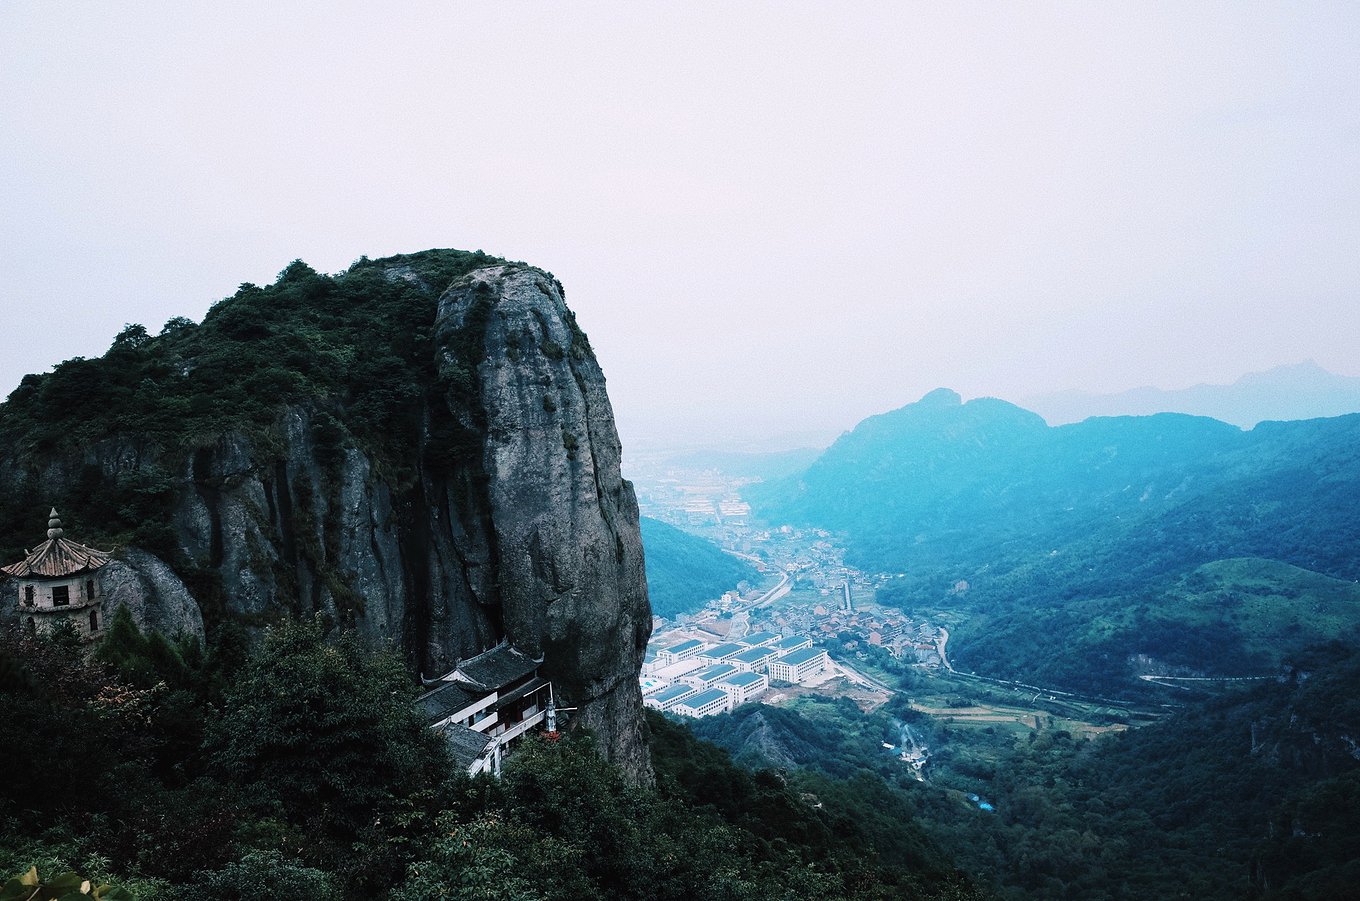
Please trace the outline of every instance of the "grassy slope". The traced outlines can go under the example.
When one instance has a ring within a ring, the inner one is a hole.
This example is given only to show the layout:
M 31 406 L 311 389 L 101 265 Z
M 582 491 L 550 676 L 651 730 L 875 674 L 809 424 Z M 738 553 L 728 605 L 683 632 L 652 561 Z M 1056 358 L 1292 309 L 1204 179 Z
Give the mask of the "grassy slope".
M 1360 624 L 1360 584 L 1333 578 L 1273 560 L 1257 558 L 1234 558 L 1203 565 L 1180 581 L 1168 594 L 1168 614 L 1190 624 L 1220 621 L 1228 623 L 1241 637 L 1244 649 L 1251 655 L 1266 657 L 1277 664 L 1287 645 L 1310 644 L 1346 636 Z

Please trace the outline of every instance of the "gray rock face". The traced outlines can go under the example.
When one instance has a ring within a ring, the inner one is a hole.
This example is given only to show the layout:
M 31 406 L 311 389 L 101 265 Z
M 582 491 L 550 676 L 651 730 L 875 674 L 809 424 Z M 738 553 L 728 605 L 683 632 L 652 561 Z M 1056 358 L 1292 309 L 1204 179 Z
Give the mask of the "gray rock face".
M 144 631 L 156 630 L 167 636 L 190 635 L 203 639 L 204 627 L 200 609 L 186 587 L 169 566 L 151 554 L 135 549 L 128 549 L 118 558 L 96 571 L 107 622 L 118 607 L 127 607 L 138 627 Z
M 499 267 L 471 273 L 442 296 L 436 328 L 445 349 L 460 341 L 479 341 L 484 356 L 475 374 L 475 401 L 465 419 L 484 418 L 483 460 L 494 549 L 490 558 L 495 592 L 480 601 L 499 604 L 504 633 L 524 652 L 544 656 L 544 667 L 566 704 L 581 707 L 576 718 L 598 734 L 609 757 L 627 767 L 636 780 L 650 779 L 637 678 L 651 626 L 636 499 L 620 472 L 620 446 L 601 370 L 563 300 L 559 286 L 542 273 L 524 268 Z
M 143 628 L 202 634 L 204 620 L 229 612 L 248 625 L 263 625 L 279 613 L 320 614 L 360 633 L 371 646 L 398 646 L 423 675 L 436 676 L 507 637 L 526 654 L 541 655 L 563 706 L 579 707 L 571 720 L 598 735 L 604 753 L 639 783 L 651 780 L 637 676 L 651 623 L 633 488 L 620 476 L 620 447 L 600 368 L 551 276 L 524 266 L 503 266 L 475 271 L 451 285 L 440 298 L 433 328 L 440 381 L 426 392 L 424 437 L 400 476 L 350 441 L 324 443 L 317 437 L 331 413 L 343 419 L 340 407 L 287 406 L 266 435 L 228 432 L 186 453 L 171 454 L 130 437 L 101 441 L 66 458 L 40 460 L 39 493 L 54 496 L 92 472 L 111 482 L 131 471 L 153 469 L 175 483 L 171 524 L 187 567 L 178 575 L 152 555 L 130 548 L 101 577 L 109 612 L 123 603 Z M 0 479 L 17 478 L 9 461 L 0 458 Z

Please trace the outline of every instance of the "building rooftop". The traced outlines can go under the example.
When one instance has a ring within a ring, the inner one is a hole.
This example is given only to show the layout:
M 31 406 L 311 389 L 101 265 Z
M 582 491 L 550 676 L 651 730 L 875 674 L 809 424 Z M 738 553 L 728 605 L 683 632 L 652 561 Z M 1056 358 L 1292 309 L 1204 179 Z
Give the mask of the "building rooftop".
M 719 684 L 728 684 L 743 688 L 759 682 L 765 677 L 761 674 L 750 672 L 738 672 L 719 681 Z
M 54 507 L 49 514 L 47 535 L 48 539 L 29 552 L 24 560 L 3 567 L 1 571 L 18 578 L 61 578 L 73 576 L 100 568 L 111 561 L 110 554 L 64 539 L 64 531 L 57 512 Z
M 746 650 L 729 658 L 748 665 L 758 663 L 767 659 L 777 654 L 776 649 L 765 647 L 755 647 Z
M 672 701 L 680 699 L 694 693 L 695 689 L 690 686 L 682 684 L 677 684 L 663 690 L 653 695 L 651 699 L 663 705 Z
M 732 673 L 738 672 L 737 667 L 724 663 L 718 663 L 693 673 L 696 678 L 705 681 L 721 678 Z
M 653 675 L 668 681 L 675 681 L 681 677 L 704 667 L 705 663 L 703 659 L 687 658 L 656 670 Z
M 452 755 L 463 769 L 467 770 L 482 755 L 493 740 L 491 737 L 456 723 L 449 723 L 438 730 L 445 739 Z
M 792 648 L 811 640 L 809 636 L 801 635 L 794 635 L 780 640 L 771 646 L 778 649 Z
M 710 688 L 680 702 L 681 705 L 695 709 L 701 708 L 705 705 L 718 700 L 727 700 L 727 695 L 720 689 L 714 688 Z
M 762 631 L 747 636 L 739 641 L 748 646 L 753 646 L 762 645 L 771 642 L 781 637 L 777 633 L 766 631 Z
M 535 672 L 541 661 L 529 657 L 505 642 L 488 651 L 463 661 L 445 678 L 484 691 L 494 691 L 511 684 Z
M 823 649 L 812 647 L 792 652 L 780 658 L 778 662 L 782 664 L 794 666 L 800 665 L 824 653 Z
M 720 660 L 747 649 L 744 645 L 729 642 L 704 651 L 701 655 Z
M 480 696 L 455 683 L 450 682 L 426 692 L 417 698 L 416 703 L 428 723 L 432 724 L 449 717 L 476 702 Z
M 703 646 L 705 642 L 695 639 L 689 639 L 664 649 L 665 652 L 673 654 L 686 652 L 692 649 L 697 649 Z

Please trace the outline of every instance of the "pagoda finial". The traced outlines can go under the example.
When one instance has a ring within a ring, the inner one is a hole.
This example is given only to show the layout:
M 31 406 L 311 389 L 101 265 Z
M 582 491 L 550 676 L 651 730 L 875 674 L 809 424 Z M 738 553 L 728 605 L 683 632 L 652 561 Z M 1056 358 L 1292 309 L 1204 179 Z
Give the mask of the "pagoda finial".
M 65 534 L 57 511 L 54 506 L 50 511 L 49 516 L 47 535 L 48 539 L 55 539 L 60 538 Z

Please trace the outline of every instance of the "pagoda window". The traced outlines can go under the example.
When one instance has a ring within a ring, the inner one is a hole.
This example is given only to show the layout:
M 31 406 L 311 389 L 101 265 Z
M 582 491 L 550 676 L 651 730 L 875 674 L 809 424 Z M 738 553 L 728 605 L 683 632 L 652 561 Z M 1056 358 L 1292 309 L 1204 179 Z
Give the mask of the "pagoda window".
M 91 610 L 89 617 L 90 630 L 92 633 L 98 631 L 99 627 L 98 616 L 98 612 L 95 610 Z
M 86 596 L 87 600 L 93 600 L 95 597 L 95 585 L 94 580 L 91 579 L 86 581 Z
M 69 605 L 70 601 L 69 594 L 69 586 L 63 585 L 59 586 L 54 586 L 52 590 L 53 606 L 64 606 Z
M 32 605 L 34 603 L 35 593 L 35 589 L 33 585 L 29 585 L 24 587 L 24 593 L 25 601 L 28 605 Z

